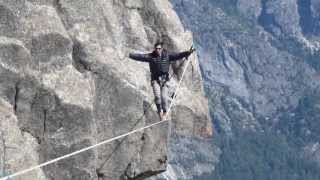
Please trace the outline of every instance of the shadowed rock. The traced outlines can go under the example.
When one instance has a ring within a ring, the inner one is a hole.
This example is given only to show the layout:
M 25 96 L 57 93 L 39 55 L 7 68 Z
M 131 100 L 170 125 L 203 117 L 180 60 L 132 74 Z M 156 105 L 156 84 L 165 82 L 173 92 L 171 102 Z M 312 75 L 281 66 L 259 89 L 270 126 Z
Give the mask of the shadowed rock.
M 10 37 L 14 36 L 18 29 L 20 24 L 19 25 L 19 21 L 18 17 L 16 17 L 14 12 L 13 12 L 5 6 L 4 6 L 0 4 L 0 32 L 1 36 L 6 36 Z

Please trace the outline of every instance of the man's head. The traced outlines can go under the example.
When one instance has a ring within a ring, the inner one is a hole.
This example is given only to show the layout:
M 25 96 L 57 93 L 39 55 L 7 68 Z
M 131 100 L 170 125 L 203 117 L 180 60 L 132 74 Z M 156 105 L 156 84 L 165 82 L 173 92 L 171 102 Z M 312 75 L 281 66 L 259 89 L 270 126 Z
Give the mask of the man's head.
M 163 50 L 163 42 L 156 42 L 154 46 L 154 50 L 158 56 L 160 56 Z

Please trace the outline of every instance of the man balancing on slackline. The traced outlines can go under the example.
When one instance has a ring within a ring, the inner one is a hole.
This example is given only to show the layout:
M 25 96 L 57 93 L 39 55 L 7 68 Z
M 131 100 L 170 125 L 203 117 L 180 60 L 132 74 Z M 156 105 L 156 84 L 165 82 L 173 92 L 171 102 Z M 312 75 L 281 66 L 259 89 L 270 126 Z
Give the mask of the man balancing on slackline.
M 168 87 L 167 83 L 169 80 L 169 72 L 170 62 L 180 60 L 187 57 L 195 51 L 193 47 L 190 50 L 178 53 L 171 53 L 167 52 L 167 50 L 163 48 L 163 42 L 157 42 L 154 46 L 153 52 L 145 54 L 140 54 L 130 53 L 129 58 L 139 61 L 144 62 L 148 62 L 151 74 L 151 83 L 153 91 L 155 98 L 155 102 L 160 120 L 163 120 L 163 117 L 166 117 L 166 113 L 168 109 Z

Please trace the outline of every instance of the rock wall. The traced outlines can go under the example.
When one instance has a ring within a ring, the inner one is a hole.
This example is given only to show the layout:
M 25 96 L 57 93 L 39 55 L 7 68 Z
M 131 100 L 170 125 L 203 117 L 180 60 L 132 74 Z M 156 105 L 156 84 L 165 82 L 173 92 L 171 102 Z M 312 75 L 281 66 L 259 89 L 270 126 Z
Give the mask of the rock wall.
M 219 152 L 213 157 L 207 155 L 207 159 L 219 159 L 211 163 L 211 173 L 202 179 L 260 179 L 319 179 L 319 160 L 319 131 L 313 128 L 319 126 L 316 119 L 319 113 L 318 105 L 319 89 L 320 46 L 319 29 L 319 0 L 206 0 L 202 1 L 192 0 L 170 0 L 186 28 L 191 29 L 198 45 L 199 59 L 212 116 L 217 134 L 211 143 L 215 145 L 212 151 Z M 196 178 L 197 173 L 191 173 L 188 179 Z M 183 167 L 189 167 L 185 163 Z
M 94 144 L 137 128 L 158 121 L 150 85 L 150 75 L 147 64 L 128 60 L 128 52 L 144 52 L 151 51 L 155 40 L 160 39 L 167 43 L 167 48 L 173 51 L 180 51 L 188 49 L 192 43 L 191 33 L 185 30 L 168 1 L 144 0 L 131 1 L 127 0 L 112 1 L 108 0 L 96 0 L 92 1 L 76 0 L 0 0 L 0 7 L 0 117 L 0 169 L 3 174 L 12 173 Z M 170 133 L 170 126 L 178 134 L 198 138 L 210 136 L 212 133 L 207 101 L 203 94 L 202 82 L 196 56 L 193 56 L 188 70 L 172 116 L 172 127 L 167 122 L 128 137 L 47 166 L 40 170 L 31 172 L 16 179 L 124 179 L 148 177 L 166 170 L 168 151 L 168 140 Z M 178 62 L 173 67 L 172 89 L 174 89 L 177 81 L 181 76 L 181 71 L 185 64 Z

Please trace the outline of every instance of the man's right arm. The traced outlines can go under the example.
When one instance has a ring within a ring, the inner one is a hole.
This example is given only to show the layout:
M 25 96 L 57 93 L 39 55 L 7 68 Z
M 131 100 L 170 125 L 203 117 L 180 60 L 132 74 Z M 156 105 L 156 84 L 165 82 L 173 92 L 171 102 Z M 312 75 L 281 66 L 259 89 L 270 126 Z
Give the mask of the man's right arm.
M 137 61 L 145 62 L 149 62 L 150 60 L 150 54 L 143 54 L 129 53 L 129 58 L 130 58 Z

